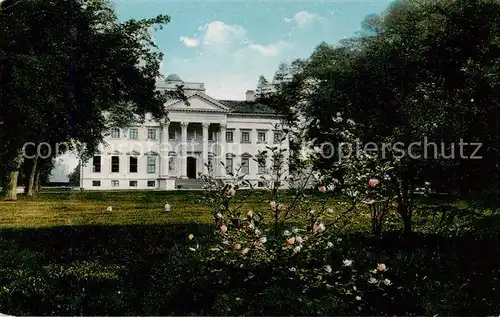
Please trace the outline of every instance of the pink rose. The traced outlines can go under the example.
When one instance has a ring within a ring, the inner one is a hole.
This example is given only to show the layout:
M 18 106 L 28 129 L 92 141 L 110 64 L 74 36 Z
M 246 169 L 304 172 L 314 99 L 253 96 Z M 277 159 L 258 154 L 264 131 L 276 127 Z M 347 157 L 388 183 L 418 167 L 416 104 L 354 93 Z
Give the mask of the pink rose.
M 377 270 L 382 272 L 387 270 L 387 269 L 386 265 L 382 263 L 383 264 L 378 264 L 377 269 Z
M 295 237 L 290 237 L 292 238 L 287 239 L 287 244 L 292 245 L 294 244 L 296 240 Z
M 241 249 L 241 245 L 239 243 L 235 243 L 234 245 L 234 249 L 238 250 Z
M 274 201 L 270 201 L 269 204 L 270 208 L 274 211 L 276 210 L 277 206 L 276 202 Z
M 368 185 L 371 187 L 375 187 L 378 183 L 379 182 L 378 179 L 371 179 L 368 181 Z
M 296 254 L 300 252 L 301 251 L 301 247 L 299 246 L 297 246 L 293 249 L 293 253 Z
M 226 225 L 222 224 L 224 225 L 221 225 L 220 230 L 221 234 L 225 234 L 226 233 L 228 229 Z
M 318 190 L 321 192 L 326 192 L 326 187 L 324 186 L 319 186 Z
M 295 238 L 295 241 L 300 244 L 304 241 L 303 240 L 302 237 L 298 236 Z
M 320 225 L 316 225 L 316 223 L 313 227 L 313 232 L 322 232 L 326 230 L 326 228 L 323 223 L 318 224 Z

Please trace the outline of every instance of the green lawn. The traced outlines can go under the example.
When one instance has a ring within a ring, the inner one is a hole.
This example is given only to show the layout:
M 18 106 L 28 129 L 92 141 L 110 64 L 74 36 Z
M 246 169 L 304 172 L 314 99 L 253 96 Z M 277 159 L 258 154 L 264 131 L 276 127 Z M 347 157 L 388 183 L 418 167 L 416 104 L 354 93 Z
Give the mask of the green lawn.
M 53 192 L 47 191 L 34 198 L 18 195 L 18 201 L 12 202 L 0 201 L 0 228 L 29 228 L 74 225 L 130 225 L 200 223 L 207 224 L 212 221 L 209 208 L 204 202 L 204 192 L 200 191 L 95 191 L 69 191 Z M 243 211 L 251 209 L 255 211 L 268 209 L 268 201 L 265 191 L 255 191 L 250 197 L 239 200 L 244 194 L 239 193 L 234 197 L 235 203 L 241 202 Z M 164 209 L 165 201 L 171 205 L 171 212 L 165 214 Z M 112 206 L 114 212 L 108 213 L 104 212 L 107 206 Z
M 268 272 L 256 272 L 255 282 L 243 282 L 241 276 L 248 273 L 231 266 L 217 272 L 203 260 L 213 237 L 209 211 L 203 200 L 203 191 L 177 192 L 137 191 L 133 192 L 47 192 L 34 199 L 21 196 L 18 202 L 0 202 L 0 312 L 15 315 L 325 315 L 492 315 L 500 310 L 500 240 L 496 232 L 464 232 L 459 234 L 422 232 L 424 226 L 440 227 L 434 218 L 421 218 L 416 214 L 417 234 L 403 240 L 396 226 L 388 225 L 389 232 L 381 239 L 373 239 L 359 223 L 350 231 L 339 234 L 334 232 L 330 238 L 336 244 L 332 250 L 318 250 L 318 258 L 340 267 L 344 258 L 353 259 L 357 270 L 366 271 L 373 269 L 376 263 L 386 263 L 390 269 L 385 275 L 394 283 L 383 297 L 369 291 L 364 298 L 362 311 L 358 311 L 358 303 L 349 298 L 327 298 L 325 294 L 303 293 L 299 282 L 290 283 L 286 275 L 280 285 L 267 285 Z M 268 208 L 266 193 L 257 191 L 244 203 L 244 210 Z M 440 200 L 423 200 L 420 204 L 444 205 Z M 482 220 L 482 226 L 492 229 L 492 217 Z M 173 206 L 170 214 L 162 211 L 166 200 Z M 203 246 L 199 253 L 187 250 L 194 244 Z M 108 205 L 114 206 L 111 214 L 102 213 Z M 357 219 L 362 224 L 369 223 L 369 218 Z M 298 257 L 297 264 L 311 265 Z M 191 232 L 195 237 L 193 241 L 186 239 Z M 359 288 L 366 287 L 366 282 L 360 281 Z
M 14 202 L 0 201 L 0 227 L 18 228 L 75 225 L 126 225 L 184 223 L 210 223 L 210 213 L 206 206 L 201 203 L 203 192 L 169 192 L 147 191 L 123 192 L 77 192 L 73 191 L 53 193 L 49 191 L 41 194 L 35 198 L 31 198 L 20 195 L 18 201 Z M 173 209 L 169 214 L 164 213 L 164 205 L 167 200 Z M 104 213 L 106 207 L 112 205 L 113 213 Z

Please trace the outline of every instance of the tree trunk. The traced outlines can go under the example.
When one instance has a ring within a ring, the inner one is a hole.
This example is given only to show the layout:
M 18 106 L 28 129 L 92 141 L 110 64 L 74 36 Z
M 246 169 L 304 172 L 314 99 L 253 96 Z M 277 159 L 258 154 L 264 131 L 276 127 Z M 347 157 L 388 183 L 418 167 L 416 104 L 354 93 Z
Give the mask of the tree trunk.
M 37 170 L 38 154 L 36 154 L 35 159 L 34 157 L 31 171 L 28 182 L 28 187 L 27 185 L 28 190 L 26 194 L 27 196 L 32 197 L 34 194 L 34 189 L 35 177 Z
M 411 193 L 413 189 L 411 182 L 407 179 L 403 179 L 401 185 L 399 196 L 397 202 L 398 203 L 397 210 L 402 219 L 403 223 L 403 232 L 405 235 L 412 232 L 412 202 Z
M 403 218 L 403 234 L 406 235 L 410 234 L 412 231 L 412 217 L 410 212 L 409 216 L 407 213 Z
M 40 190 L 40 171 L 41 170 L 37 169 L 35 175 L 35 180 L 34 185 L 35 189 L 34 190 L 35 194 L 39 194 Z
M 19 171 L 22 163 L 23 156 L 22 154 L 18 154 L 18 156 L 14 158 L 8 172 L 9 179 L 8 180 L 6 197 L 5 198 L 6 201 L 16 201 L 17 199 L 17 188 Z

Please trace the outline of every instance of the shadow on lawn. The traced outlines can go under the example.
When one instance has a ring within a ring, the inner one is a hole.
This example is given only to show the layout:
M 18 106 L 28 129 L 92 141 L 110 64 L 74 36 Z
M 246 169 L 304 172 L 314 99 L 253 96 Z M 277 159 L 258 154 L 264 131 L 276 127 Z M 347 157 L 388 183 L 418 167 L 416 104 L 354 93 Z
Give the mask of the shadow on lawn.
M 386 263 L 390 269 L 386 274 L 394 283 L 385 296 L 367 293 L 362 311 L 357 311 L 357 305 L 342 299 L 332 301 L 323 294 L 300 294 L 300 283 L 291 283 L 285 279 L 278 285 L 266 285 L 265 280 L 269 272 L 263 272 L 252 284 L 241 281 L 241 270 L 227 270 L 222 281 L 200 260 L 204 255 L 187 250 L 188 244 L 198 243 L 202 245 L 209 243 L 211 227 L 207 225 L 188 224 L 152 226 L 89 226 L 23 230 L 1 230 L 0 235 L 0 289 L 0 312 L 18 315 L 170 315 L 202 314 L 289 315 L 360 315 L 398 314 L 490 315 L 498 312 L 500 300 L 499 286 L 500 248 L 498 237 L 473 234 L 457 237 L 448 237 L 433 235 L 417 235 L 404 239 L 392 232 L 379 241 L 362 234 L 352 234 L 342 237 L 342 241 L 334 252 L 325 255 L 328 262 L 340 266 L 343 258 L 353 259 L 359 270 L 370 270 L 378 263 Z M 235 303 L 234 298 L 240 294 L 246 300 L 242 303 Z M 192 232 L 196 238 L 189 243 L 186 236 Z

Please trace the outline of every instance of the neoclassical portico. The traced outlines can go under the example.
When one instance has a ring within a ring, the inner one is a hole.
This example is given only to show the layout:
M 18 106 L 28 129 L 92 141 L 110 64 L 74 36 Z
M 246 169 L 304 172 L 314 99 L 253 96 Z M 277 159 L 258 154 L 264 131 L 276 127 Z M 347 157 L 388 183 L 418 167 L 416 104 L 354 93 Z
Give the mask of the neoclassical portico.
M 168 190 L 178 188 L 189 181 L 192 186 L 199 174 L 208 172 L 207 165 L 212 167 L 213 176 L 222 180 L 231 178 L 231 174 L 240 166 L 244 166 L 242 170 L 249 180 L 253 180 L 261 186 L 260 177 L 269 164 L 257 163 L 254 159 L 260 151 L 265 151 L 267 146 L 277 144 L 281 139 L 281 133 L 275 126 L 282 123 L 282 117 L 278 115 L 270 108 L 255 101 L 253 91 L 247 91 L 246 100 L 220 100 L 207 96 L 203 83 L 184 83 L 176 76 L 172 75 L 159 85 L 159 89 L 172 89 L 177 85 L 184 85 L 189 105 L 179 100 L 167 102 L 165 106 L 168 113 L 168 121 L 158 122 L 149 117 L 144 123 L 125 128 L 115 128 L 106 139 L 109 149 L 105 149 L 102 153 L 113 153 L 112 148 L 121 147 L 120 153 L 151 153 L 147 155 L 101 154 L 82 168 L 82 188 L 87 189 L 118 189 L 143 188 Z M 286 140 L 281 146 L 289 146 Z
M 215 177 L 222 178 L 226 175 L 225 170 L 219 162 L 225 158 L 226 138 L 226 125 L 214 122 L 190 122 L 184 121 L 180 122 L 170 121 L 160 125 L 160 131 L 159 146 L 163 164 L 160 173 L 160 177 L 165 178 L 178 178 L 182 179 L 193 178 L 197 178 L 199 172 L 208 173 L 207 165 L 211 164 Z M 195 174 L 188 175 L 192 167 L 187 165 L 190 158 L 195 159 Z M 180 168 L 175 168 L 170 164 L 172 157 L 174 161 L 173 165 Z

